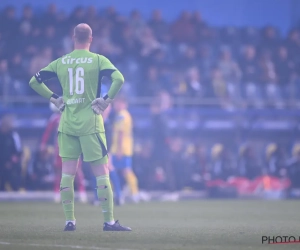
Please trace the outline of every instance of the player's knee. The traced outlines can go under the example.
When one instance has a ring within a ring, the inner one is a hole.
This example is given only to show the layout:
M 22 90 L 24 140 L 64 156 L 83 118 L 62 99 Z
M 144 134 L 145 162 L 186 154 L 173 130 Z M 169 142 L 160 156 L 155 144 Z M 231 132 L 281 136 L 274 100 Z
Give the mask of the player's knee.
M 108 159 L 107 155 L 102 158 L 94 161 L 92 161 L 90 163 L 92 167 L 108 165 Z

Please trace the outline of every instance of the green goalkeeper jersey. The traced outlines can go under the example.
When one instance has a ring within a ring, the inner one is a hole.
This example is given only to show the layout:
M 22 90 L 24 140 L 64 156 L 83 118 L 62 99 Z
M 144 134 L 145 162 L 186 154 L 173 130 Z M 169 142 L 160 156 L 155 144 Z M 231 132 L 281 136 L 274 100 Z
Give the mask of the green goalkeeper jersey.
M 112 85 L 108 93 L 108 97 L 113 99 L 123 84 L 124 80 L 122 75 L 106 57 L 96 54 L 86 50 L 74 50 L 74 51 L 52 62 L 33 77 L 30 82 L 30 86 L 41 95 L 49 99 L 54 94 L 46 86 L 44 82 L 54 77 L 58 78 L 63 90 L 63 98 L 66 105 L 61 118 L 59 126 L 59 131 L 66 134 L 79 136 L 101 132 L 104 132 L 104 126 L 102 116 L 94 113 L 91 107 L 91 103 L 95 98 L 99 97 L 102 77 L 107 76 L 112 78 Z

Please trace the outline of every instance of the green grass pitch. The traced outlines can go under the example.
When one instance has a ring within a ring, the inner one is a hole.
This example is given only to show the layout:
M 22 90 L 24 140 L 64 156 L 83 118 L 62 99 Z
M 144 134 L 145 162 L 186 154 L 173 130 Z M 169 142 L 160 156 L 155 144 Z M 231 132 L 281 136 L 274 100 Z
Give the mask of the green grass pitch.
M 102 232 L 102 217 L 100 207 L 93 207 L 89 205 L 77 204 L 75 208 L 77 223 L 77 232 L 62 232 L 64 221 L 62 207 L 58 204 L 34 202 L 28 203 L 0 203 L 0 250 L 41 250 L 60 249 L 64 250 L 75 249 L 106 250 L 110 249 L 129 250 L 142 249 L 146 250 L 185 249 L 239 250 L 248 249 L 263 250 L 276 249 L 300 249 L 300 244 L 278 245 L 261 245 L 262 235 L 300 235 L 300 201 L 270 201 L 234 200 L 202 200 L 198 201 L 171 202 L 163 203 L 156 202 L 133 205 L 126 205 L 115 209 L 116 218 L 124 224 L 132 227 L 133 232 Z

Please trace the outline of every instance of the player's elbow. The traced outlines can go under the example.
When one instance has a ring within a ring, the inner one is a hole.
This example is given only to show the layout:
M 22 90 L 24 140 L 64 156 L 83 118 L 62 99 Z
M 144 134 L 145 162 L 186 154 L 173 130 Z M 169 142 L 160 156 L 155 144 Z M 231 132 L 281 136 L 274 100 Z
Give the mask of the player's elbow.
M 32 89 L 33 87 L 37 82 L 35 77 L 34 76 L 30 79 L 29 84 Z
M 119 72 L 121 71 L 115 71 L 113 74 L 113 80 L 115 81 L 120 85 L 122 85 L 124 82 L 125 81 L 123 75 Z

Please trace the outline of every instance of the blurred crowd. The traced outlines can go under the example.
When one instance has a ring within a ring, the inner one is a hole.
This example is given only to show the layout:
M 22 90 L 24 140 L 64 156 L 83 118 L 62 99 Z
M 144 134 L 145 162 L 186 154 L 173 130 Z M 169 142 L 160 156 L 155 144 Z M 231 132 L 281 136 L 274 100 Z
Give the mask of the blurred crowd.
M 220 105 L 224 108 L 244 105 L 282 107 L 295 103 L 300 100 L 300 28 L 295 27 L 285 37 L 274 27 L 269 26 L 262 29 L 251 27 L 213 27 L 201 17 L 201 12 L 182 12 L 176 20 L 169 22 L 165 20 L 160 10 L 155 10 L 148 21 L 136 9 L 128 16 L 121 15 L 113 6 L 99 11 L 92 6 L 87 8 L 78 7 L 68 15 L 51 4 L 47 9 L 36 11 L 30 6 L 24 6 L 21 16 L 17 17 L 15 9 L 10 7 L 0 10 L 0 91 L 1 105 L 11 99 L 17 100 L 22 97 L 36 96 L 29 87 L 28 83 L 31 76 L 55 59 L 73 50 L 72 34 L 74 26 L 83 22 L 89 23 L 93 30 L 92 51 L 107 56 L 124 74 L 126 82 L 123 89 L 129 100 L 136 98 L 160 97 L 167 109 L 176 98 L 192 103 Z M 289 177 L 294 187 L 300 188 L 300 145 L 282 145 L 263 138 L 259 148 L 255 141 L 241 144 L 233 140 L 218 140 L 216 135 L 209 140 L 199 143 L 193 138 L 168 134 L 159 108 L 151 106 L 151 139 L 141 139 L 143 136 L 136 136 L 133 168 L 138 177 L 141 188 L 147 190 L 181 190 L 185 188 L 204 189 L 208 180 L 227 180 L 234 175 L 251 179 L 264 175 L 268 175 L 280 178 Z M 50 189 L 54 183 L 53 149 L 51 145 L 42 151 L 24 146 L 18 134 L 13 130 L 11 117 L 2 117 L 0 131 L 0 190 L 18 190 L 23 187 L 31 190 Z M 54 92 L 60 94 L 61 90 L 55 79 L 47 83 Z M 32 106 L 41 104 L 32 102 Z
M 281 107 L 300 98 L 300 82 L 299 78 L 300 60 L 300 32 L 299 28 L 292 29 L 287 36 L 282 36 L 275 27 L 266 27 L 262 29 L 251 27 L 213 27 L 201 17 L 201 13 L 196 11 L 192 13 L 183 11 L 176 20 L 169 22 L 165 20 L 160 10 L 154 10 L 149 20 L 145 19 L 137 10 L 133 10 L 129 16 L 122 16 L 113 6 L 99 11 L 92 6 L 87 8 L 79 7 L 75 8 L 69 16 L 64 11 L 58 11 L 55 5 L 51 4 L 46 10 L 35 11 L 31 6 L 24 6 L 22 14 L 19 19 L 13 6 L 1 10 L 0 19 L 0 95 L 6 97 L 10 95 L 19 96 L 33 95 L 27 84 L 31 76 L 54 59 L 58 58 L 72 50 L 72 37 L 73 27 L 79 23 L 86 22 L 93 28 L 93 36 L 92 51 L 107 56 L 123 73 L 127 82 L 123 88 L 129 96 L 138 97 L 152 97 L 162 90 L 172 97 L 181 97 L 200 101 L 215 100 L 223 106 L 231 106 L 246 101 L 259 107 L 263 105 L 273 105 Z M 51 88 L 55 91 L 60 92 L 59 85 L 50 81 Z
M 275 177 L 283 180 L 288 178 L 291 182 L 291 187 L 300 189 L 300 143 L 289 144 L 270 142 L 257 138 L 239 144 L 234 140 L 221 140 L 215 137 L 208 139 L 197 138 L 192 139 L 186 136 L 168 135 L 164 132 L 160 117 L 154 115 L 151 122 L 162 129 L 153 129 L 150 134 L 152 138 L 135 138 L 133 162 L 133 169 L 138 178 L 140 189 L 145 190 L 166 190 L 171 192 L 188 189 L 197 190 L 206 190 L 209 183 L 216 180 L 221 181 L 228 181 L 234 177 L 239 177 L 254 180 L 263 176 Z M 30 190 L 52 190 L 55 180 L 55 168 L 54 164 L 55 158 L 54 142 L 51 142 L 41 150 L 39 146 L 31 148 L 22 143 L 18 134 L 13 128 L 13 119 L 9 115 L 2 118 L 0 129 L 0 180 L 0 191 L 7 190 L 19 190 L 23 188 Z M 86 180 L 85 184 L 87 189 L 93 189 L 89 166 L 84 164 L 82 168 Z M 109 141 L 109 128 L 107 131 Z

